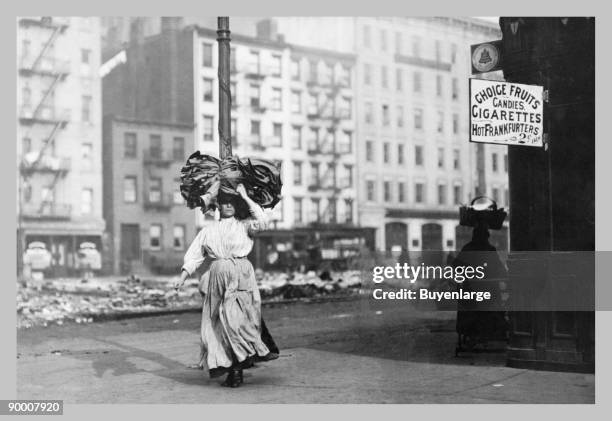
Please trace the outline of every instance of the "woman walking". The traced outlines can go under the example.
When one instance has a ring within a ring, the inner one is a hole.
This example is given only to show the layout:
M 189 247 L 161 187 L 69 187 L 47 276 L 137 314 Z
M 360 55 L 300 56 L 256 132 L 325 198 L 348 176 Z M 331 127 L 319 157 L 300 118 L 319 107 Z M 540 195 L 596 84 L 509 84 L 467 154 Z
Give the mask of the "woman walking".
M 261 319 L 261 300 L 252 265 L 247 258 L 253 246 L 252 234 L 267 228 L 266 217 L 261 207 L 250 198 L 242 184 L 237 184 L 236 193 L 219 192 L 218 180 L 202 198 L 207 207 L 217 199 L 221 219 L 210 223 L 200 231 L 186 253 L 178 287 L 203 264 L 205 270 L 200 282 L 200 290 L 204 295 L 201 330 L 201 351 L 200 366 L 207 365 L 211 379 L 228 373 L 223 386 L 238 387 L 243 383 L 243 369 L 252 367 L 254 362 L 267 361 L 278 358 L 278 350 Z

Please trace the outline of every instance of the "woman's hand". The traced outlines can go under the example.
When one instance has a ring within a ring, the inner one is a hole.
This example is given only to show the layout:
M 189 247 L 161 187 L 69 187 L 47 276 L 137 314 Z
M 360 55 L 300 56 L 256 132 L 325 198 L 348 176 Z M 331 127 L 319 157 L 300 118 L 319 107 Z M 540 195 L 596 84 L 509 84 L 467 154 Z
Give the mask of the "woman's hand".
M 182 269 L 180 279 L 176 280 L 174 284 L 174 288 L 178 293 L 178 291 L 184 284 L 186 280 L 189 275 L 188 275 L 187 271 L 183 270 Z
M 237 185 L 236 190 L 244 200 L 248 198 L 248 195 L 244 186 L 241 182 L 240 184 Z

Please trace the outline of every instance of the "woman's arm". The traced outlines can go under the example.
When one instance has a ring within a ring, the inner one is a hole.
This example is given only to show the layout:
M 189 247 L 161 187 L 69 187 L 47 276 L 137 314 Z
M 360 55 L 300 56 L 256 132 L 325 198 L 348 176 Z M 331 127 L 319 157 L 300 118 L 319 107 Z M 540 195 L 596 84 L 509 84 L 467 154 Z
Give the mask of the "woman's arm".
M 268 220 L 262 208 L 248 196 L 246 190 L 242 184 L 239 184 L 235 190 L 240 194 L 242 198 L 247 204 L 249 208 L 252 218 L 249 222 L 249 233 L 251 233 L 267 229 L 268 224 Z
M 205 257 L 202 253 L 202 239 L 204 230 L 201 230 L 191 244 L 186 253 L 184 257 L 184 263 L 182 267 L 181 272 L 180 282 L 175 285 L 175 289 L 180 288 L 185 282 L 188 277 L 191 276 L 204 261 Z
M 202 200 L 205 206 L 201 208 L 204 213 L 209 209 L 212 203 L 216 200 L 220 186 L 220 182 L 218 179 L 211 187 L 207 193 L 202 196 L 201 197 Z

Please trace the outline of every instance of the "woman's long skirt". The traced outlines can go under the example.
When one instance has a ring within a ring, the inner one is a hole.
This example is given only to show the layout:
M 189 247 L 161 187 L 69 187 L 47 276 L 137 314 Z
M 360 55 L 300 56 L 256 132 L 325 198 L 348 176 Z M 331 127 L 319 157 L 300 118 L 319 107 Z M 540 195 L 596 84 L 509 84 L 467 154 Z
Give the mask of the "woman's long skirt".
M 261 300 L 252 265 L 246 258 L 236 258 L 234 259 L 218 259 L 213 261 L 208 272 L 207 292 L 204 298 L 201 329 L 202 354 L 200 364 L 208 366 L 210 377 L 221 375 L 231 367 L 249 368 L 255 361 L 267 361 L 278 357 L 278 349 L 266 328 L 262 333 Z

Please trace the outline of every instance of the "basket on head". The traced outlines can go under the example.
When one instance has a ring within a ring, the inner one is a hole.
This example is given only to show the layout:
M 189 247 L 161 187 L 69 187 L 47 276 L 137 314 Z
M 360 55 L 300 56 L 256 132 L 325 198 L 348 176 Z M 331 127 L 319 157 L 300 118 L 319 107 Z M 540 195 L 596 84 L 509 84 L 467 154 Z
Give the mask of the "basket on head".
M 496 202 L 491 198 L 484 196 L 478 196 L 472 200 L 469 206 L 464 205 L 460 207 L 460 225 L 464 226 L 475 227 L 484 221 L 489 229 L 500 230 L 507 215 L 504 208 L 498 208 Z M 475 203 L 484 198 L 488 203 L 488 205 Z

